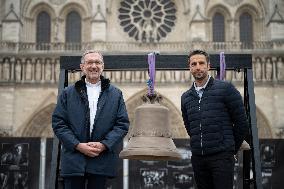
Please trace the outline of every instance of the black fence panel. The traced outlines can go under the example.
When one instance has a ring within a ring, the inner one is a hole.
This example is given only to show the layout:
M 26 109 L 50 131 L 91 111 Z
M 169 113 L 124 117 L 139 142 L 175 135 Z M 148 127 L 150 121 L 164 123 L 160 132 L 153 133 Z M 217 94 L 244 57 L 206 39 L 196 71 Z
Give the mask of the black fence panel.
M 191 162 L 191 153 L 188 139 L 174 139 L 177 149 L 182 155 L 182 160 L 176 161 L 149 161 L 129 160 L 129 189 L 195 189 L 194 177 Z M 40 138 L 19 138 L 1 137 L 0 142 L 0 188 L 11 189 L 17 188 L 30 189 L 39 189 L 40 163 L 40 152 L 41 142 Z M 260 139 L 260 148 L 262 183 L 263 189 L 282 189 L 284 185 L 284 139 Z M 52 151 L 52 138 L 46 139 L 45 176 L 45 188 L 47 187 L 51 173 L 50 171 Z M 123 189 L 123 161 L 121 158 L 118 165 L 118 177 L 108 180 L 107 185 L 107 189 Z M 234 189 L 242 189 L 242 157 L 240 154 L 238 160 L 235 165 L 234 184 Z M 63 188 L 62 179 L 60 178 L 59 188 Z
M 3 137 L 5 138 L 0 138 L 0 155 L 1 159 L 0 166 L 0 188 L 7 188 L 12 189 L 16 188 L 31 189 L 39 189 L 39 180 L 40 158 L 40 138 L 9 138 Z
M 174 139 L 174 141 L 178 150 L 182 155 L 182 160 L 176 161 L 152 161 L 130 160 L 129 163 L 129 188 L 132 189 L 195 189 L 197 188 L 194 181 L 194 176 L 191 163 L 191 152 L 189 143 L 189 139 Z M 283 177 L 284 173 L 284 139 L 260 139 L 260 147 L 262 178 L 262 183 L 263 189 L 282 189 L 284 185 L 284 181 Z M 234 189 L 243 189 L 243 176 L 242 153 L 239 153 L 235 164 L 234 173 Z
M 278 139 L 261 139 L 260 142 L 260 151 L 262 170 L 262 181 L 263 189 L 283 189 L 284 187 L 284 156 L 284 140 Z

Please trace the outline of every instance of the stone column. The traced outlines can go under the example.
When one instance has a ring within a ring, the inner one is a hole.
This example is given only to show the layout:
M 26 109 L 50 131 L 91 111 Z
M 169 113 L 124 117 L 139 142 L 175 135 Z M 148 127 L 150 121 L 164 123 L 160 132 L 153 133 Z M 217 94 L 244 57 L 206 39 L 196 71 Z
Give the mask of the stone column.
M 5 7 L 7 11 L 8 10 L 6 15 L 2 21 L 2 39 L 3 41 L 12 42 L 20 42 L 21 32 L 22 27 L 22 23 L 20 19 L 20 12 L 19 14 L 20 8 L 20 4 L 19 0 L 12 0 L 10 1 L 6 1 Z
M 273 77 L 273 68 L 272 57 L 267 57 L 265 63 L 265 80 L 267 81 L 271 81 Z
M 92 12 L 91 29 L 91 41 L 106 41 L 106 17 L 105 19 L 106 14 L 105 1 L 97 0 L 98 1 L 93 0 L 92 3 L 93 8 L 94 12 Z
M 278 57 L 277 62 L 277 77 L 278 81 L 284 81 L 284 58 L 282 57 Z
M 207 33 L 206 32 L 208 29 L 208 21 L 209 21 L 205 16 L 204 17 L 205 13 L 204 1 L 202 0 L 198 1 L 191 1 L 191 10 L 195 10 L 191 12 L 193 13 L 192 18 L 189 24 L 190 26 L 190 32 L 191 36 L 190 37 L 192 41 L 208 41 L 209 39 L 209 37 Z
M 275 56 L 272 57 L 272 62 L 273 76 L 272 75 L 273 79 L 272 77 L 273 82 L 277 82 L 277 57 Z
M 275 3 L 273 12 L 272 12 L 268 22 L 267 27 L 269 28 L 270 32 L 270 40 L 274 41 L 277 40 L 283 40 L 284 38 L 284 22 L 283 13 L 279 8 L 277 3 L 276 5 Z M 271 3 L 273 3 L 272 1 Z

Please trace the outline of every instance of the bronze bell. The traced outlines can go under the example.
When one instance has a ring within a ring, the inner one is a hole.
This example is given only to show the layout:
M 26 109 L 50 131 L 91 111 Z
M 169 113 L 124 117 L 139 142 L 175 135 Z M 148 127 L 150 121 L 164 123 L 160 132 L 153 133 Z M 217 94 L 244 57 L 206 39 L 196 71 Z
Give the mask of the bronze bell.
M 144 95 L 142 98 L 145 103 L 135 109 L 134 125 L 129 136 L 129 140 L 127 145 L 125 149 L 119 153 L 119 157 L 125 159 L 148 160 L 177 160 L 181 159 L 181 155 L 179 154 L 173 141 L 171 137 L 169 118 L 169 109 L 159 103 L 161 97 L 156 95 L 150 96 Z

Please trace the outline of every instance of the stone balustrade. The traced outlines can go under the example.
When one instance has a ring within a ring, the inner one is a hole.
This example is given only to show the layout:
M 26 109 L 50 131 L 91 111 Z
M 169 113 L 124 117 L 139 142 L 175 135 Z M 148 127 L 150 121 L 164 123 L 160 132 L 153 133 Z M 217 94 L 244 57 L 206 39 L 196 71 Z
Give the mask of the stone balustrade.
M 57 84 L 58 82 L 60 67 L 59 57 L 45 57 L 41 56 L 29 58 L 30 57 L 21 57 L 15 56 L 1 57 L 0 55 L 0 83 L 5 84 L 23 83 L 27 84 L 31 83 L 46 84 Z M 280 54 L 278 55 L 253 55 L 253 65 L 254 81 L 262 83 L 265 82 L 271 82 L 280 84 L 284 84 L 284 56 Z M 103 73 L 115 83 L 145 83 L 148 79 L 148 75 L 147 71 L 115 71 L 111 72 L 105 72 Z M 193 76 L 187 71 L 157 71 L 156 76 L 156 82 L 161 83 L 185 83 L 191 81 Z M 243 72 L 231 71 L 227 71 L 226 75 L 226 79 L 238 82 L 243 80 Z M 69 81 L 72 82 L 79 79 L 83 73 L 76 72 L 69 74 Z M 216 75 L 215 71 L 211 71 L 211 75 Z
M 24 57 L 26 58 L 10 57 L 5 57 L 0 59 L 0 82 L 3 83 L 54 83 L 58 82 L 59 73 L 59 69 L 60 64 L 59 62 L 59 58 L 30 58 Z
M 101 42 L 79 43 L 30 43 L 26 42 L 26 43 L 21 42 L 17 43 L 7 42 L 0 42 L 0 54 L 7 54 L 40 53 L 49 52 L 58 53 L 62 53 L 66 54 L 75 52 L 79 54 L 86 49 L 95 49 L 99 50 L 103 52 L 124 52 L 128 50 L 135 53 L 139 52 L 143 53 L 152 51 L 169 52 L 183 52 L 192 49 L 206 49 L 212 51 L 226 51 L 226 53 L 251 53 L 252 49 L 253 52 L 274 51 L 284 50 L 284 42 L 278 41 L 258 41 L 246 43 L 237 41 L 221 42 L 193 41 L 195 42 L 172 42 L 150 43 L 126 42 Z

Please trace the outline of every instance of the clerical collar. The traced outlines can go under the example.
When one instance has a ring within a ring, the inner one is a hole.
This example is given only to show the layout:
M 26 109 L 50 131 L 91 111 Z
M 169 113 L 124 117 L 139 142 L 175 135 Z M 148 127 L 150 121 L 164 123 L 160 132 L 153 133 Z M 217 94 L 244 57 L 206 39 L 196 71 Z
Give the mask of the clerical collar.
M 206 82 L 203 86 L 199 87 L 197 87 L 195 81 L 194 83 L 194 87 L 196 91 L 200 91 L 201 89 L 205 89 L 209 81 L 211 76 L 209 75 L 208 74 L 208 78 Z
M 87 79 L 85 79 L 86 86 L 89 87 L 97 87 L 101 85 L 101 81 L 100 79 L 97 83 L 93 84 L 87 81 Z

